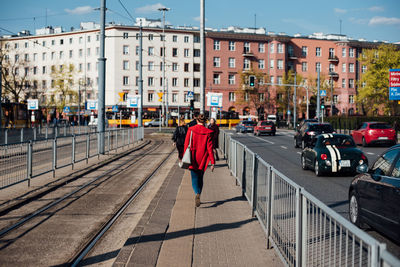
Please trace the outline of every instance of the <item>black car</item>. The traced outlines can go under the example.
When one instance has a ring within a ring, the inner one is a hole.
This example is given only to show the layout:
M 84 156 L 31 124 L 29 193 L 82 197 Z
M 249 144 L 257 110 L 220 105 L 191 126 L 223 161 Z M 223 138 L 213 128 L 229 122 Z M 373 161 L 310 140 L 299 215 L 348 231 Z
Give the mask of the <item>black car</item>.
M 303 169 L 314 169 L 316 175 L 319 176 L 326 174 L 339 173 L 349 173 L 354 175 L 358 166 L 362 164 L 368 164 L 367 158 L 362 151 L 357 148 L 352 137 L 348 135 L 340 134 L 321 134 L 312 140 L 311 144 L 302 151 L 301 158 L 301 164 Z
M 236 132 L 244 133 L 249 132 L 253 132 L 256 124 L 256 122 L 252 121 L 242 120 L 244 121 L 240 121 L 236 126 Z
M 316 119 L 306 119 L 302 120 L 298 125 L 297 124 L 296 131 L 299 131 L 305 123 L 316 123 L 319 121 Z
M 395 145 L 384 152 L 374 163 L 370 170 L 367 165 L 362 165 L 357 168 L 359 174 L 353 180 L 349 189 L 349 215 L 351 222 L 360 227 L 365 227 L 365 223 L 400 244 L 400 145 Z
M 308 122 L 303 124 L 303 125 L 300 129 L 294 136 L 294 144 L 295 148 L 299 147 L 300 145 L 303 150 L 307 146 L 311 143 L 312 139 L 319 135 L 319 134 L 328 133 L 333 133 L 335 132 L 331 124 L 329 123 L 314 123 Z

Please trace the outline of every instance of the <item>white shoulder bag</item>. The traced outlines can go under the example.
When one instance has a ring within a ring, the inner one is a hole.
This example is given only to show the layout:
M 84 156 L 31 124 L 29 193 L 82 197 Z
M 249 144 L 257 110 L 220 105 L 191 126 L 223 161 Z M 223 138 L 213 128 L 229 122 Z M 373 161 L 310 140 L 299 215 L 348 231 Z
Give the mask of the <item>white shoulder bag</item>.
M 186 150 L 185 151 L 181 162 L 179 162 L 179 166 L 184 169 L 188 169 L 191 164 L 191 149 L 190 151 L 191 146 L 192 134 L 193 132 L 191 131 L 189 144 Z

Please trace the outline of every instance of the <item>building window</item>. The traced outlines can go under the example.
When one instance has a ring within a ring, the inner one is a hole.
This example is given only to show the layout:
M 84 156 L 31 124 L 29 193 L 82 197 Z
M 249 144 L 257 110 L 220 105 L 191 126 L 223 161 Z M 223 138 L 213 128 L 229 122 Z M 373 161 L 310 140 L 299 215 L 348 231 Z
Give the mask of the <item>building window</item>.
M 139 67 L 139 61 L 136 61 L 135 64 L 135 70 L 139 70 L 140 65 Z
M 259 101 L 262 102 L 264 101 L 264 93 L 259 93 Z
M 154 39 L 154 35 L 153 34 L 149 34 L 148 36 L 148 40 L 152 41 Z
M 349 79 L 349 88 L 354 88 L 354 79 Z
M 150 56 L 154 55 L 154 48 L 152 47 L 148 47 L 148 55 Z
M 123 70 L 129 70 L 129 61 L 125 60 L 123 62 Z
M 89 48 L 87 48 L 87 56 L 90 56 L 91 52 L 91 49 Z
M 46 74 L 46 66 L 43 66 L 42 69 L 42 74 Z
M 258 46 L 258 52 L 263 53 L 265 52 L 265 44 L 263 43 L 259 43 Z
M 177 35 L 173 35 L 172 41 L 175 42 L 177 42 Z
M 346 80 L 344 77 L 342 80 L 342 88 L 346 88 Z
M 165 48 L 161 47 L 160 48 L 160 56 L 164 56 Z
M 275 82 L 275 77 L 274 76 L 270 76 L 270 83 L 274 84 Z
M 349 48 L 349 57 L 353 58 L 354 56 L 354 48 Z
M 283 60 L 277 60 L 277 68 L 279 69 L 283 69 Z
M 334 48 L 329 48 L 329 58 L 333 59 L 334 57 L 335 59 L 335 53 Z
M 303 72 L 307 72 L 308 71 L 308 67 L 307 62 L 302 62 L 302 70 Z
M 277 78 L 277 82 L 280 86 L 282 83 L 282 76 L 278 76 Z
M 129 85 L 129 77 L 127 76 L 123 76 L 123 85 Z
M 154 100 L 154 93 L 150 93 L 149 91 L 148 96 L 148 102 L 153 102 Z
M 194 43 L 200 43 L 200 36 L 198 35 L 194 35 Z
M 244 53 L 249 53 L 250 51 L 250 43 L 248 42 L 244 42 Z
M 346 48 L 342 48 L 342 56 L 343 58 L 346 57 Z
M 200 87 L 200 79 L 198 78 L 194 78 L 193 81 L 193 86 L 196 87 Z
M 79 49 L 79 57 L 82 57 L 83 55 L 83 49 Z
M 235 42 L 233 41 L 229 41 L 229 51 L 235 51 Z
M 37 66 L 33 67 L 33 74 L 36 75 L 37 73 L 37 67 L 35 67 Z
M 270 68 L 273 69 L 274 67 L 274 61 L 272 58 L 270 61 Z
M 214 57 L 213 60 L 213 66 L 216 67 L 220 67 L 220 58 L 218 57 Z
M 354 63 L 350 63 L 349 66 L 349 71 L 350 73 L 354 73 Z
M 73 50 L 69 50 L 69 58 L 72 58 L 73 56 Z
M 175 103 L 177 102 L 177 95 L 178 97 L 177 93 L 172 93 L 172 102 Z
M 258 63 L 258 68 L 260 69 L 264 69 L 265 67 L 265 60 L 264 59 L 260 59 Z
M 243 64 L 243 69 L 246 70 L 250 69 L 250 60 L 246 58 L 245 57 Z
M 44 53 L 46 52 L 42 53 L 42 60 L 45 61 L 46 59 L 46 53 Z
M 172 63 L 172 71 L 178 71 L 178 63 Z
M 218 40 L 214 40 L 214 47 L 213 45 L 214 49 L 215 50 L 220 50 L 220 41 Z
M 83 64 L 81 62 L 79 65 L 79 72 L 82 72 L 83 68 Z
M 90 71 L 91 69 L 91 63 L 87 63 L 87 71 Z
M 235 58 L 229 58 L 229 63 L 228 64 L 229 68 L 235 68 Z
M 308 47 L 306 46 L 302 46 L 302 55 L 303 57 L 307 57 L 308 51 Z
M 200 57 L 200 49 L 194 49 L 194 57 Z
M 189 72 L 189 63 L 184 63 L 184 72 Z
M 135 55 L 139 55 L 139 48 L 140 50 L 139 46 L 136 46 L 135 51 Z M 162 56 L 162 55 L 161 54 L 161 56 Z
M 189 57 L 189 49 L 184 49 L 184 57 Z
M 33 56 L 33 61 L 37 61 L 37 53 L 34 53 Z
M 330 63 L 329 66 L 329 72 L 335 72 L 335 69 L 334 64 Z
M 193 66 L 193 71 L 196 72 L 200 72 L 200 64 L 198 63 L 194 63 Z
M 184 42 L 187 43 L 189 42 L 189 36 L 184 36 Z
M 235 84 L 235 75 L 233 74 L 229 74 L 228 80 L 228 84 L 232 85 Z
M 235 94 L 234 92 L 229 92 L 229 101 L 232 102 L 236 101 Z
M 172 78 L 172 85 L 173 87 L 177 87 L 178 85 L 178 78 Z
M 154 86 L 154 78 L 152 77 L 148 77 L 148 86 Z
M 346 73 L 346 63 L 343 63 L 342 66 L 342 73 Z
M 189 78 L 184 78 L 184 87 L 189 87 Z
M 333 103 L 336 104 L 338 103 L 338 95 L 333 95 Z
M 148 63 L 148 70 L 150 71 L 154 71 L 154 62 L 150 61 Z
M 349 95 L 349 103 L 352 104 L 354 103 L 354 95 Z
M 321 48 L 320 47 L 316 47 L 316 55 L 317 57 L 321 57 Z
M 284 49 L 283 48 L 283 44 L 279 43 L 278 44 L 277 48 L 278 52 L 279 53 L 283 53 Z
M 177 48 L 173 48 L 172 51 L 172 55 L 173 57 L 177 57 L 178 55 L 178 49 Z
M 365 88 L 366 84 L 365 80 L 363 83 L 362 81 L 361 87 L 364 88 Z
M 318 62 L 316 64 L 316 72 L 321 71 L 321 64 L 322 63 Z
M 220 84 L 220 74 L 214 73 L 213 76 L 213 84 Z
M 270 53 L 275 53 L 275 48 L 274 43 L 271 43 L 270 46 Z
M 51 46 L 52 44 L 54 47 L 55 43 L 55 40 L 52 40 L 51 42 Z
M 366 73 L 367 71 L 367 66 L 366 65 L 362 65 L 362 73 Z
M 123 48 L 123 53 L 124 55 L 128 55 L 129 53 L 129 46 L 128 45 L 124 45 Z

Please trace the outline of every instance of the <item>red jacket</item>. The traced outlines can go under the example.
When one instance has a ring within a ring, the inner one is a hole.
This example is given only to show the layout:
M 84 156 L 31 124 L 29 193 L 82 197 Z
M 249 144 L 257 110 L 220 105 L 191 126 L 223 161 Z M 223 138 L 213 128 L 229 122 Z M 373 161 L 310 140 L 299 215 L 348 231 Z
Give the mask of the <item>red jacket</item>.
M 188 128 L 188 132 L 187 132 L 185 141 L 184 150 L 185 151 L 189 144 L 190 136 L 193 132 L 192 138 L 191 151 L 192 158 L 191 156 L 191 164 L 188 169 L 197 170 L 201 170 L 205 171 L 210 161 L 211 161 L 211 164 L 215 164 L 215 161 L 212 146 L 212 135 L 213 131 L 201 125 L 198 124 Z

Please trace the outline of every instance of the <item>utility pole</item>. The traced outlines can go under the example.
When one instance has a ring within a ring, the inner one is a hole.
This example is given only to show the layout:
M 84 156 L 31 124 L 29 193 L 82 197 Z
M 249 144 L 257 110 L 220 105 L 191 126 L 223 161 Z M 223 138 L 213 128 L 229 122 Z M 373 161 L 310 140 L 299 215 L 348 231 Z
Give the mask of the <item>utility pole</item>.
M 316 111 L 317 109 L 317 114 L 318 122 L 320 122 L 320 69 L 318 69 L 317 76 L 318 74 L 317 83 L 317 107 Z
M 296 101 L 297 103 L 296 94 L 297 88 L 296 77 L 297 75 L 295 71 L 294 73 L 294 88 L 293 103 L 294 101 L 293 106 L 294 104 L 293 111 L 293 126 L 295 130 L 296 128 L 296 119 L 297 115 L 296 110 Z
M 80 126 L 80 110 L 81 96 L 81 92 L 80 94 L 81 88 L 81 83 L 79 78 L 78 83 L 78 126 Z
M 162 67 L 163 72 L 162 79 L 163 79 L 162 84 L 163 97 L 162 106 L 162 115 L 166 114 L 165 115 L 166 121 L 166 126 L 168 126 L 168 93 L 166 93 L 165 80 L 165 34 L 165 12 L 170 10 L 169 8 L 163 7 L 164 8 L 159 8 L 158 10 L 163 12 L 163 32 L 162 36 L 163 46 L 163 63 L 162 61 L 163 69 Z M 164 117 L 163 115 L 161 122 L 164 126 Z M 164 101 L 165 103 L 165 114 L 164 111 Z
M 142 67 L 143 67 L 142 60 L 142 51 L 143 43 L 142 24 L 142 20 L 140 20 L 139 33 L 139 90 L 140 100 L 138 112 L 138 127 L 142 127 L 143 125 L 142 113 L 143 109 L 143 86 Z
M 100 15 L 100 57 L 98 58 L 99 64 L 99 76 L 98 99 L 98 121 L 97 130 L 99 134 L 98 146 L 100 154 L 104 154 L 104 147 L 105 143 L 104 142 L 105 120 L 105 65 L 106 58 L 105 57 L 105 28 L 106 6 L 106 0 L 101 0 Z
M 332 117 L 333 115 L 333 77 L 332 74 L 330 78 L 331 78 L 330 82 L 331 80 L 331 99 L 330 103 L 331 101 L 330 105 L 331 113 L 330 111 Z
M 200 112 L 203 113 L 205 112 L 205 60 L 205 42 L 204 38 L 205 32 L 204 34 L 205 20 L 205 5 L 204 0 L 200 0 L 200 43 L 201 47 L 200 52 L 200 61 L 201 59 L 200 66 Z

